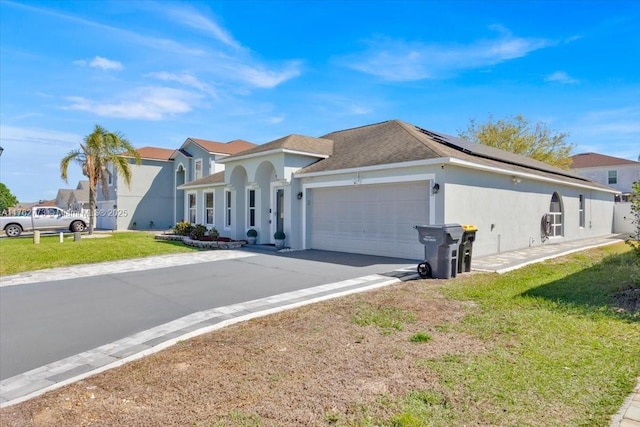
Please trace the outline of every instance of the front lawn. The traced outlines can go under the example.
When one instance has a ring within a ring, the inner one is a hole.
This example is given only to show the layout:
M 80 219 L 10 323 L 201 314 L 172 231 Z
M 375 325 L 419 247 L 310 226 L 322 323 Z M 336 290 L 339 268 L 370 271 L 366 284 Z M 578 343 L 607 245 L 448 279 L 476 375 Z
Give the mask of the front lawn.
M 185 425 L 206 427 L 239 426 L 383 426 L 398 427 L 478 425 L 485 426 L 606 426 L 631 391 L 640 372 L 640 263 L 623 243 L 589 250 L 527 267 L 502 275 L 483 273 L 464 274 L 450 280 L 417 280 L 269 315 L 181 342 L 166 350 L 0 411 L 3 425 Z
M 59 242 L 59 236 L 42 236 L 40 244 L 33 244 L 33 237 L 7 238 L 0 238 L 0 276 L 41 269 L 107 261 L 127 259 L 172 253 L 192 252 L 197 249 L 187 247 L 180 242 L 161 241 L 155 240 L 151 233 L 143 232 L 117 232 L 105 237 L 88 238 L 84 233 L 80 241 L 74 242 L 70 234 L 66 234 L 63 244 Z

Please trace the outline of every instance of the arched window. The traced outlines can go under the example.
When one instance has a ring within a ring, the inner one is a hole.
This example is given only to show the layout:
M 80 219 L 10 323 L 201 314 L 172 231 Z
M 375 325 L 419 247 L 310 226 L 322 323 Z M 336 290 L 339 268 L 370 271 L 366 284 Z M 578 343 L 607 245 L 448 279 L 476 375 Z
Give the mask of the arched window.
M 552 196 L 549 210 L 551 222 L 550 223 L 550 237 L 556 237 L 563 236 L 563 208 L 561 196 L 555 191 Z

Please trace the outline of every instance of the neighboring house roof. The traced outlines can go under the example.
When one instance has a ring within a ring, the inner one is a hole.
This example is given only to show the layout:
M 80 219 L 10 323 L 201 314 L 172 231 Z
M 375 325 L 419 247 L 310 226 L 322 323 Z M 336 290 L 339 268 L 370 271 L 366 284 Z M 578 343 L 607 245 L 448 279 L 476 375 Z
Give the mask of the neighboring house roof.
M 56 200 L 59 201 L 63 201 L 66 203 L 68 200 L 70 195 L 73 190 L 71 189 L 59 189 L 57 193 Z
M 411 124 L 397 120 L 392 120 L 376 124 L 329 133 L 321 138 L 334 141 L 332 155 L 298 171 L 295 175 L 333 171 L 380 165 L 441 158 L 452 158 L 491 168 L 497 168 L 518 173 L 532 173 L 546 177 L 609 190 L 614 189 L 594 182 L 567 170 L 561 169 L 527 157 L 472 142 L 444 134 L 423 129 Z
M 333 155 L 333 140 L 322 138 L 317 138 L 300 135 L 292 134 L 264 144 L 259 145 L 235 155 L 227 157 L 222 161 L 227 161 L 233 159 L 271 151 L 287 151 L 302 152 L 306 154 L 316 155 L 323 158 Z
M 73 190 L 71 192 L 68 200 L 69 204 L 74 203 L 88 203 L 89 201 L 89 188 L 84 189 L 83 187 L 83 189 L 79 189 Z
M 219 172 L 215 173 L 187 183 L 177 187 L 178 189 L 189 188 L 204 186 L 216 185 L 225 183 L 224 178 L 224 170 Z
M 174 149 L 168 149 L 156 147 L 146 146 L 136 150 L 140 155 L 141 159 L 160 160 L 169 160 L 175 151 Z
M 627 165 L 640 165 L 640 162 L 624 159 L 606 155 L 590 152 L 588 153 L 583 153 L 572 156 L 572 163 L 570 167 L 574 169 L 614 166 Z
M 76 189 L 83 190 L 89 190 L 89 181 L 87 180 L 81 180 L 83 181 L 79 181 L 77 186 Z
M 239 139 L 224 143 L 194 138 L 188 138 L 186 142 L 191 141 L 211 153 L 233 155 L 252 148 L 257 145 L 244 140 Z M 184 148 L 184 145 L 180 148 Z

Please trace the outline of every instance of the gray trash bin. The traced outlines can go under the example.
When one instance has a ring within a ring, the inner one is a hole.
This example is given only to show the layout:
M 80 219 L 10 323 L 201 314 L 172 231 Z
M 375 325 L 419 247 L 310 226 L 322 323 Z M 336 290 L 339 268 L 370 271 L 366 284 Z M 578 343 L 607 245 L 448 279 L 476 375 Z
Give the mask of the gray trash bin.
M 458 265 L 457 257 L 459 248 L 458 243 L 464 231 L 461 225 L 457 224 L 446 224 L 442 225 L 416 225 L 414 228 L 419 232 L 419 240 L 425 247 L 425 262 L 419 264 L 417 270 L 421 277 L 425 278 L 429 277 L 443 279 L 448 279 L 457 275 Z

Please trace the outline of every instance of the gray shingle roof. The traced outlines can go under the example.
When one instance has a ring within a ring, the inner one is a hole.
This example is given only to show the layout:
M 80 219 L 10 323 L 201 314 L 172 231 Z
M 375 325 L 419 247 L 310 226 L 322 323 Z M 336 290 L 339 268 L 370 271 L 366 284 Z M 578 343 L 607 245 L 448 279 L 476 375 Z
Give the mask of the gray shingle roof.
M 572 172 L 554 167 L 527 157 L 486 146 L 437 132 L 430 131 L 399 120 L 392 120 L 384 122 L 330 133 L 321 138 L 334 141 L 332 157 L 321 160 L 300 170 L 298 174 L 333 171 L 337 170 L 439 158 L 454 158 L 490 167 L 506 169 L 518 173 L 533 173 L 547 177 L 612 190 L 608 187 L 595 183 Z
M 203 185 L 220 184 L 224 183 L 224 171 L 221 171 L 189 182 L 182 185 L 185 186 L 198 186 Z

